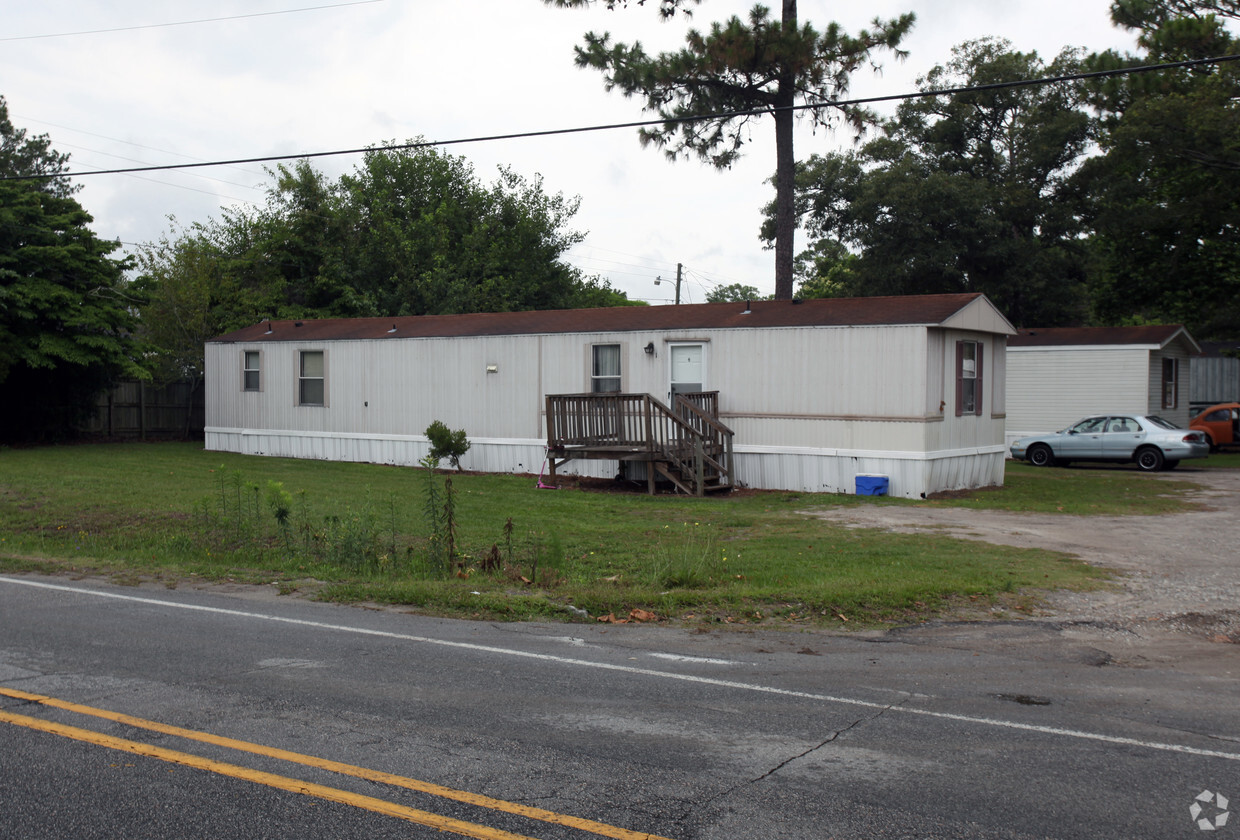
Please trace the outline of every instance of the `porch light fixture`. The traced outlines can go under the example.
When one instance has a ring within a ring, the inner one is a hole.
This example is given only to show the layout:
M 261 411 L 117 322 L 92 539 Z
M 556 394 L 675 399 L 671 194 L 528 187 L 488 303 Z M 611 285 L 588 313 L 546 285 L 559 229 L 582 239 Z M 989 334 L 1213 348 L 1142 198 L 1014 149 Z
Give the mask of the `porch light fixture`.
M 644 352 L 648 355 L 654 355 L 655 351 L 655 347 L 653 341 L 650 341 L 644 348 Z
M 488 364 L 486 367 L 486 373 L 491 374 L 498 372 L 498 364 Z

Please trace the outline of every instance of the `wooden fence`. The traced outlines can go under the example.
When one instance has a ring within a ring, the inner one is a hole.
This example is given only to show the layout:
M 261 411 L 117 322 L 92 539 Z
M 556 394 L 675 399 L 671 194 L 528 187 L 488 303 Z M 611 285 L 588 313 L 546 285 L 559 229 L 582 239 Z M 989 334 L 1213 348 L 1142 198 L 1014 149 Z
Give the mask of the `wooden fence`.
M 123 381 L 117 383 L 107 392 L 98 398 L 93 415 L 83 430 L 86 434 L 120 438 L 157 439 L 202 438 L 205 422 L 205 412 L 202 388 L 192 381 L 181 381 L 159 386 L 139 381 Z

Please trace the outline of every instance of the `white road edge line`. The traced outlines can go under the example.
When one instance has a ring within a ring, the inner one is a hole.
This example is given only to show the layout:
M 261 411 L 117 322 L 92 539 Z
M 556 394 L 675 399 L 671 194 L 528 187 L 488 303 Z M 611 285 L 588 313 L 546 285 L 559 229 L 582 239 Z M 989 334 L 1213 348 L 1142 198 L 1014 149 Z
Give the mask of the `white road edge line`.
M 729 666 L 743 664 L 736 661 L 676 654 L 657 652 L 653 652 L 646 654 L 650 657 L 672 661 L 689 663 L 719 665 Z
M 157 599 L 0 576 L 0 582 L 77 594 L 214 614 L 276 622 L 319 629 L 373 636 L 548 662 L 714 686 L 880 710 L 923 717 L 1163 751 L 1236 761 L 1240 761 L 1240 754 L 1055 727 L 921 709 L 825 694 L 798 691 L 730 680 L 669 672 L 640 667 L 602 663 L 478 644 L 332 624 L 201 605 L 185 604 Z

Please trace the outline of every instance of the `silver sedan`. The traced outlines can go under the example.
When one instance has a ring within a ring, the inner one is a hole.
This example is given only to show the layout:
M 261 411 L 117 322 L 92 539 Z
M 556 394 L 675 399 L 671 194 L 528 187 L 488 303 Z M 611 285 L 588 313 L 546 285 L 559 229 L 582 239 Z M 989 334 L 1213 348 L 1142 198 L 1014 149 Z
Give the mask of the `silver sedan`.
M 1073 461 L 1102 461 L 1135 462 L 1142 471 L 1155 471 L 1174 468 L 1182 459 L 1207 457 L 1210 448 L 1202 433 L 1181 428 L 1159 416 L 1110 414 L 1089 417 L 1061 431 L 1018 439 L 1010 447 L 1011 456 L 1018 460 L 1027 460 L 1035 466 L 1059 465 L 1064 466 Z

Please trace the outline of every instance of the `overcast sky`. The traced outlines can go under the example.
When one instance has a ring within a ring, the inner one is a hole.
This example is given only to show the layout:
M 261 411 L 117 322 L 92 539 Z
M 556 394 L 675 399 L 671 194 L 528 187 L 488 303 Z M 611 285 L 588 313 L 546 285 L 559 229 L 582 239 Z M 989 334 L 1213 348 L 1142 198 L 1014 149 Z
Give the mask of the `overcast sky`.
M 444 140 L 644 120 L 639 101 L 605 92 L 600 73 L 575 68 L 572 51 L 585 31 L 610 31 L 617 40 L 640 40 L 650 52 L 680 47 L 685 30 L 747 12 L 752 2 L 705 0 L 690 19 L 661 23 L 653 8 L 556 10 L 537 0 L 379 0 L 328 5 L 328 0 L 217 0 L 211 4 L 140 0 L 10 0 L 0 21 L 0 88 L 16 126 L 47 135 L 77 170 L 330 151 L 410 139 Z M 684 300 L 699 303 L 716 284 L 743 283 L 773 292 L 773 256 L 757 238 L 762 206 L 772 198 L 773 126 L 768 118 L 755 124 L 745 158 L 723 173 L 695 161 L 667 162 L 660 151 L 640 148 L 634 129 L 450 146 L 449 151 L 471 161 L 480 180 L 491 184 L 503 164 L 528 177 L 543 175 L 545 190 L 583 198 L 575 226 L 589 235 L 568 257 L 589 274 L 600 274 L 633 298 L 669 303 L 673 285 L 654 285 L 655 277 L 675 278 L 677 262 L 685 264 Z M 914 11 L 918 19 L 903 64 L 885 56 L 883 73 L 856 75 L 852 95 L 883 96 L 913 91 L 917 77 L 947 60 L 954 44 L 993 35 L 1050 60 L 1065 47 L 1134 49 L 1132 35 L 1110 26 L 1107 0 L 872 0 L 848 3 L 800 0 L 800 18 L 820 28 L 833 19 L 854 31 L 874 18 Z M 269 180 L 260 165 L 176 172 L 83 177 L 79 200 L 94 217 L 96 232 L 130 245 L 155 239 L 168 228 L 170 214 L 184 225 L 217 216 L 222 205 L 262 201 Z M 849 135 L 804 130 L 797 137 L 798 159 L 852 142 Z M 315 160 L 314 165 L 333 177 L 356 166 L 358 157 Z

